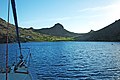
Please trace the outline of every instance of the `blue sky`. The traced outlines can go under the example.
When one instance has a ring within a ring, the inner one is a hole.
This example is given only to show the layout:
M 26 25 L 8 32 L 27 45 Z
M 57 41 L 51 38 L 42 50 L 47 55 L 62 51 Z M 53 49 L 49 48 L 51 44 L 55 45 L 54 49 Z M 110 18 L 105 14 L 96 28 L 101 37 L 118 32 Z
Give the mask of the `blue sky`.
M 81 33 L 89 32 L 92 28 L 92 30 L 97 30 L 102 28 L 108 25 L 116 20 L 120 19 L 120 0 L 16 0 L 17 11 L 18 15 L 19 26 L 27 28 L 29 27 L 33 27 L 37 29 L 43 28 L 47 28 L 51 27 L 55 24 L 57 23 L 61 23 L 64 27 L 66 29 L 72 32 L 76 32 Z M 0 0 L 0 17 L 6 20 L 7 20 L 7 1 L 9 0 Z M 11 12 L 10 22 L 13 23 L 13 19 L 12 14 Z

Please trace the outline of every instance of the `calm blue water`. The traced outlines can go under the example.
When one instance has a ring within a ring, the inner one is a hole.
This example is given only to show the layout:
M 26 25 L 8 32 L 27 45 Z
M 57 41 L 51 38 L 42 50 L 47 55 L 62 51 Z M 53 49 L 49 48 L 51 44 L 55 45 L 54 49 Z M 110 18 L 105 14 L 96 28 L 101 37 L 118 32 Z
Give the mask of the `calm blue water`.
M 32 57 L 31 62 L 30 69 L 31 73 L 34 78 L 34 80 L 120 80 L 120 42 L 32 42 L 28 43 L 22 43 L 22 46 L 31 48 Z M 12 55 L 16 54 L 16 44 L 9 44 L 9 51 L 11 55 L 10 54 L 9 62 L 11 63 L 15 60 L 15 56 Z M 5 45 L 1 43 L 0 48 L 1 53 L 5 53 L 4 52 Z M 0 58 L 1 59 L 5 57 Z M 2 54 L 1 56 L 3 56 Z

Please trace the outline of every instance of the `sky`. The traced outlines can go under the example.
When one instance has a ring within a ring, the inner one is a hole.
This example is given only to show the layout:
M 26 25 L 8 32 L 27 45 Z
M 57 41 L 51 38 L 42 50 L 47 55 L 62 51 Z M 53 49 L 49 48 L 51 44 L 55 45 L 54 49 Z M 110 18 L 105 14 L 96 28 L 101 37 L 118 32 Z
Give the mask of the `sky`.
M 120 19 L 120 0 L 15 0 L 16 2 L 17 13 L 19 25 L 20 27 L 27 28 L 32 27 L 36 29 L 47 28 L 54 26 L 54 24 L 59 23 L 61 23 L 64 27 L 66 29 L 72 32 L 81 33 L 85 33 L 90 31 L 91 30 L 98 30 L 112 23 L 116 20 Z M 7 20 L 7 8 L 8 0 L 0 0 L 0 17 L 4 19 L 5 20 Z M 13 21 L 12 8 L 10 11 L 10 21 L 11 23 L 15 22 Z

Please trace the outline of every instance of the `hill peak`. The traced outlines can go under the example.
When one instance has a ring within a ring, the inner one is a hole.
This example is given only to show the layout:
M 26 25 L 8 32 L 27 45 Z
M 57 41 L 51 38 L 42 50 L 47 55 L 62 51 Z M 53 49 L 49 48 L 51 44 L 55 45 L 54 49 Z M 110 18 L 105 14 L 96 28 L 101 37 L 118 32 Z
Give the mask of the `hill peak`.
M 79 34 L 71 32 L 65 29 L 62 24 L 58 23 L 56 23 L 53 27 L 49 28 L 35 29 L 33 30 L 36 32 L 37 32 L 45 34 L 54 36 L 67 37 L 72 37 L 80 35 Z
M 63 25 L 59 23 L 57 23 L 52 27 L 51 28 L 59 29 L 57 30 L 61 29 L 64 29 Z

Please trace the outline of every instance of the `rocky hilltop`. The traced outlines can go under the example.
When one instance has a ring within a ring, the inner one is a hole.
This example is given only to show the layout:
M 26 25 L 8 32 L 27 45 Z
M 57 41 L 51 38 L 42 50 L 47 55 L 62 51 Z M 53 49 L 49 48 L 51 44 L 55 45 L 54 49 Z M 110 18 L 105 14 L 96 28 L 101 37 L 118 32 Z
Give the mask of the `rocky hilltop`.
M 49 35 L 55 36 L 68 37 L 76 37 L 80 35 L 81 34 L 71 32 L 65 29 L 64 28 L 62 24 L 58 23 L 53 26 L 54 27 L 49 28 L 35 29 L 32 30 L 35 32 L 37 32 Z

